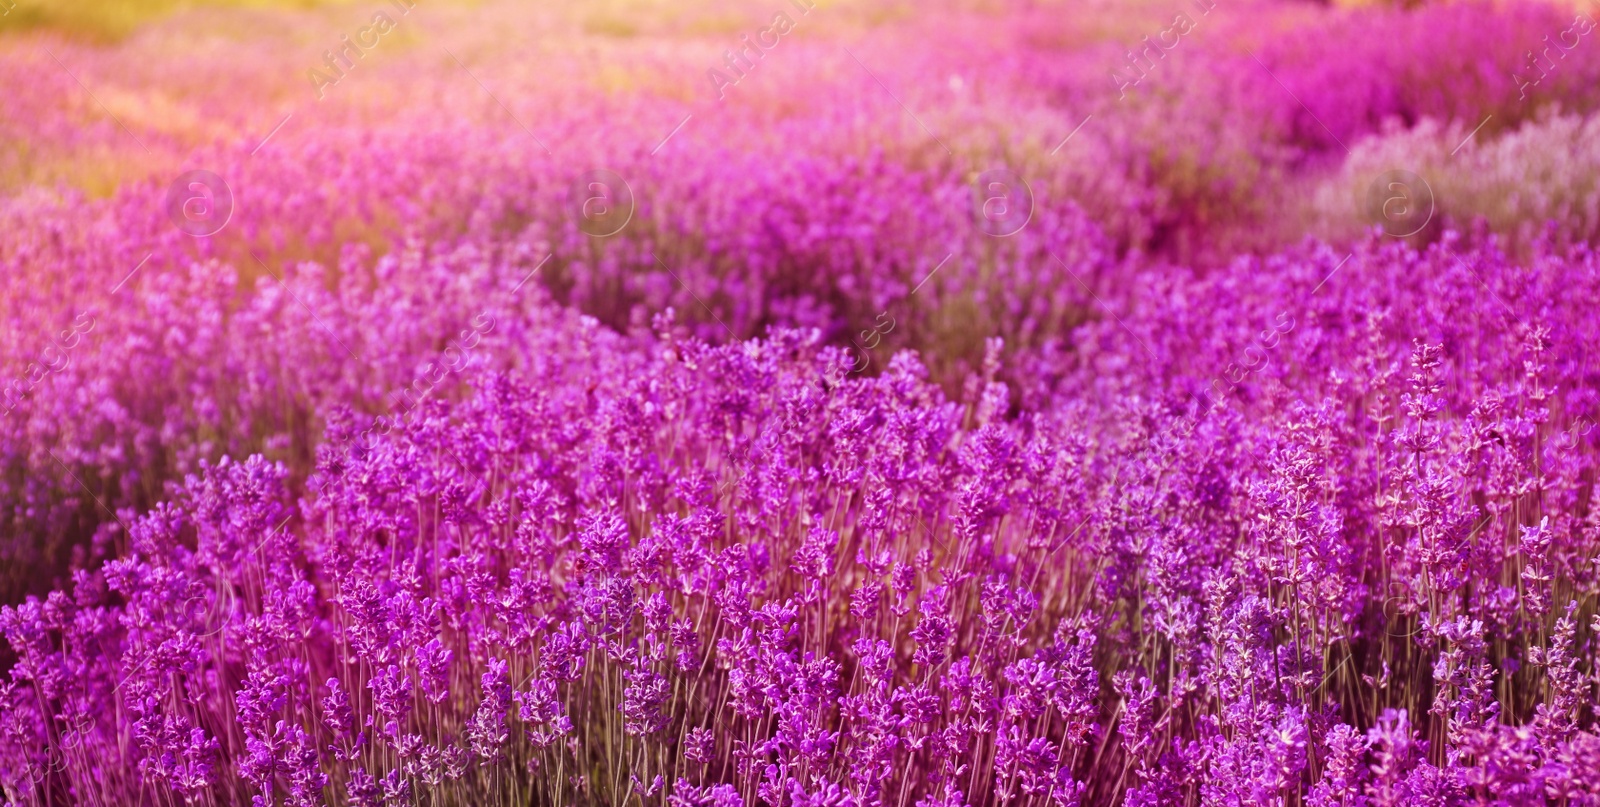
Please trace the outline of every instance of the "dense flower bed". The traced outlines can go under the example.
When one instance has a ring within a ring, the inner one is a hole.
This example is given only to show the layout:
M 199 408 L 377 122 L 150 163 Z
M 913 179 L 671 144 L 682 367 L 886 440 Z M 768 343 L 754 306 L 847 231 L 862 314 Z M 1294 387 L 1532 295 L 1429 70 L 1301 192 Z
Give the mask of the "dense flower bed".
M 821 806 L 1598 804 L 1600 362 L 1591 98 L 1600 50 L 1581 38 L 1528 94 L 1522 52 L 1573 27 L 1572 14 L 1545 6 L 1448 4 L 1405 12 L 1261 2 L 1130 9 L 1062 22 L 1056 8 L 935 7 L 912 17 L 885 5 L 793 5 L 794 28 L 717 101 L 704 77 L 730 41 L 771 21 L 709 3 L 685 21 L 491 6 L 487 18 L 575 45 L 528 57 L 469 17 L 422 5 L 320 104 L 271 111 L 142 54 L 193 34 L 182 20 L 114 49 L 36 38 L 0 48 L 9 115 L 1 121 L 0 269 L 10 275 L 0 306 L 0 795 L 15 804 Z M 1405 239 L 1386 236 L 1359 202 L 1380 173 L 1402 167 L 1431 181 L 1438 215 Z M 215 171 L 236 201 L 224 227 L 200 237 L 176 228 L 165 206 L 179 168 Z M 309 90 L 260 68 L 272 48 L 208 43 L 190 58 L 277 99 Z M 618 230 L 595 233 L 575 182 L 602 168 L 628 183 L 635 202 Z M 1124 50 L 1166 36 L 1135 84 Z
M 168 503 L 103 531 L 118 557 L 52 596 L 5 610 L 4 628 L 17 656 L 6 688 L 4 773 L 13 797 L 115 803 L 166 791 L 194 801 L 508 802 L 995 803 L 1016 799 L 1143 803 L 1193 797 L 1263 801 L 1306 790 L 1317 803 L 1453 803 L 1493 795 L 1515 803 L 1591 793 L 1596 760 L 1588 616 L 1595 590 L 1595 365 L 1582 359 L 1597 324 L 1576 311 L 1600 294 L 1596 257 L 1586 252 L 1521 266 L 1447 244 L 1422 255 L 1397 246 L 1297 252 L 1200 280 L 1167 280 L 1139 311 L 1082 326 L 1095 361 L 1069 367 L 1042 406 L 1011 415 L 993 363 L 952 401 L 908 352 L 875 377 L 806 330 L 713 347 L 664 316 L 633 338 L 502 290 L 436 359 L 466 390 L 455 404 L 415 383 L 378 422 L 336 406 L 305 499 L 290 501 L 284 467 L 259 458 L 204 467 Z

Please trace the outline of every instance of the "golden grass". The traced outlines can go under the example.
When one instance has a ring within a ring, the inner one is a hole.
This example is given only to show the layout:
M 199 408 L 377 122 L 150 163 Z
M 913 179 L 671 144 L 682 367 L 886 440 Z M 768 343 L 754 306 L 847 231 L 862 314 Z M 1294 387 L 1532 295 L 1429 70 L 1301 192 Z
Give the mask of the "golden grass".
M 112 42 L 127 36 L 143 24 L 160 19 L 180 10 L 204 7 L 235 7 L 307 9 L 319 6 L 345 4 L 353 0 L 0 0 L 0 11 L 10 8 L 0 19 L 0 33 L 47 30 L 73 38 L 96 42 Z

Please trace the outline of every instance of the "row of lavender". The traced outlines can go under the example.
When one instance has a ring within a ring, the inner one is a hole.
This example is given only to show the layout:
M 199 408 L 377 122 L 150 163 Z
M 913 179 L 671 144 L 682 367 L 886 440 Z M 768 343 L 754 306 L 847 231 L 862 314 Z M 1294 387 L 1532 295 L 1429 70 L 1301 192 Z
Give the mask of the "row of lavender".
M 47 597 L 4 609 L 3 627 L 15 658 L 1 691 L 0 772 L 9 799 L 26 803 L 364 804 L 595 803 L 693 804 L 1304 803 L 1329 804 L 1592 803 L 1600 771 L 1593 674 L 1599 528 L 1594 511 L 1597 321 L 1583 314 L 1600 295 L 1600 257 L 1586 251 L 1518 264 L 1449 242 L 1422 254 L 1398 245 L 1304 249 L 1201 279 L 1153 273 L 1138 278 L 1160 290 L 1125 311 L 1102 310 L 1075 331 L 1078 354 L 1039 406 L 1010 413 L 1016 392 L 995 380 L 1000 346 L 955 400 L 930 383 L 916 355 L 902 352 L 876 377 L 808 330 L 713 346 L 662 314 L 649 330 L 622 336 L 511 284 L 524 269 L 437 256 L 383 279 L 458 319 L 425 384 L 398 390 L 381 420 L 334 407 L 306 497 L 292 500 L 286 467 L 257 458 L 202 468 L 164 505 L 101 529 L 116 558 Z M 323 321 L 379 320 L 383 315 L 290 283 Z
M 1284 2 L 1191 0 L 1176 9 L 1139 8 L 1112 17 L 1047 9 L 990 15 L 935 4 L 893 26 L 871 25 L 875 5 L 810 8 L 797 0 L 774 7 L 798 18 L 781 44 L 765 50 L 733 36 L 694 38 L 672 31 L 651 42 L 576 36 L 573 45 L 528 49 L 422 6 L 399 23 L 420 42 L 386 44 L 352 63 L 336 88 L 308 86 L 303 61 L 284 62 L 280 50 L 301 54 L 305 43 L 282 35 L 236 42 L 224 52 L 180 48 L 177 33 L 105 52 L 42 39 L 0 54 L 0 80 L 13 89 L 10 116 L 0 122 L 0 188 L 67 184 L 109 194 L 152 171 L 163 185 L 197 162 L 230 178 L 243 152 L 332 151 L 443 185 L 448 177 L 494 185 L 502 174 L 562 187 L 588 168 L 606 167 L 644 183 L 656 152 L 695 153 L 705 165 L 653 190 L 662 201 L 700 198 L 677 184 L 734 179 L 716 215 L 741 210 L 740 186 L 757 183 L 784 195 L 762 166 L 794 164 L 801 153 L 826 164 L 883 151 L 893 166 L 938 177 L 1007 167 L 1088 211 L 1118 249 L 1207 258 L 1262 243 L 1255 230 L 1272 229 L 1303 202 L 1302 174 L 1339 160 L 1389 122 L 1458 124 L 1481 144 L 1554 108 L 1583 116 L 1596 108 L 1600 60 L 1591 17 L 1536 3 L 1434 5 L 1414 12 L 1328 12 Z M 405 204 L 386 205 L 384 190 L 410 186 L 362 176 L 359 188 L 339 187 L 333 198 L 371 209 L 345 211 L 325 201 L 314 214 L 271 218 L 290 232 L 312 234 L 339 221 L 361 230 L 364 212 L 410 224 Z M 403 149 L 398 133 L 438 134 L 439 119 L 468 121 L 480 132 L 458 153 Z M 313 182 L 290 164 L 302 205 L 329 195 L 325 183 L 357 177 L 321 167 Z M 554 39 L 574 34 L 537 9 L 504 21 Z M 472 156 L 491 132 L 516 135 L 519 152 Z M 251 205 L 265 216 L 285 189 L 252 188 Z M 360 133 L 395 131 L 380 153 L 366 155 Z M 237 156 L 207 154 L 218 141 L 245 144 Z M 1337 211 L 1344 220 L 1363 216 L 1343 193 Z M 1464 224 L 1485 208 L 1468 204 L 1450 209 Z M 433 114 L 419 115 L 397 99 L 426 100 Z M 736 86 L 706 80 L 708 73 L 740 78 Z
M 1005 338 L 1005 376 L 1029 408 L 1075 350 L 1071 331 L 1106 306 L 1131 307 L 1149 290 L 1134 279 L 1146 256 L 1277 239 L 1301 226 L 1276 196 L 1300 168 L 1337 159 L 1347 141 L 1356 152 L 1318 207 L 1348 237 L 1355 198 L 1385 169 L 1410 165 L 1437 184 L 1430 240 L 1449 215 L 1464 224 L 1476 213 L 1520 245 L 1590 240 L 1599 221 L 1582 116 L 1528 121 L 1554 98 L 1583 112 L 1600 52 L 1569 44 L 1572 19 L 1545 6 L 1515 5 L 1499 11 L 1451 5 L 1412 14 L 1371 13 L 1328 20 L 1315 37 L 1301 32 L 1264 41 L 1224 5 L 1186 11 L 1197 27 L 1135 83 L 1121 52 L 1041 41 L 1042 18 L 932 16 L 873 50 L 841 56 L 827 40 L 785 39 L 725 104 L 684 107 L 660 86 L 598 94 L 580 69 L 553 82 L 547 62 L 499 62 L 492 75 L 499 96 L 462 94 L 464 63 L 405 72 L 406 90 L 460 114 L 456 123 L 356 106 L 298 109 L 234 148 L 203 147 L 128 119 L 81 121 L 90 102 L 59 108 L 130 57 L 57 46 L 0 60 L 19 95 L 5 135 L 39 166 L 58 148 L 73 154 L 139 145 L 173 157 L 173 172 L 127 182 L 105 201 L 34 187 L 4 201 L 0 266 L 33 279 L 2 294 L 0 406 L 0 600 L 45 591 L 95 555 L 90 539 L 112 508 L 150 508 L 200 460 L 260 453 L 288 463 L 297 493 L 321 434 L 320 409 L 334 402 L 373 412 L 463 325 L 430 321 L 429 296 L 385 298 L 361 318 L 321 316 L 322 298 L 384 294 L 371 255 L 436 253 L 518 267 L 557 297 L 623 330 L 670 306 L 705 340 L 758 337 L 771 325 L 815 327 L 879 367 L 895 348 L 921 349 L 936 381 L 950 393 L 981 368 L 985 335 Z M 215 170 L 232 207 L 197 239 L 168 216 L 175 176 L 193 165 Z M 633 204 L 616 234 L 600 239 L 583 226 L 577 180 L 600 166 L 627 183 Z M 194 94 L 209 136 L 238 141 L 249 117 L 227 99 L 160 72 L 142 80 Z M 603 55 L 622 71 L 671 73 L 676 56 L 610 47 Z M 1362 25 L 1376 26 L 1396 48 L 1348 62 L 1317 57 L 1369 42 Z M 1023 49 L 939 47 L 965 25 L 979 25 L 983 42 L 1022 42 Z M 799 87 L 833 102 L 800 112 L 778 89 Z M 1555 44 L 1536 81 L 1520 43 Z M 1392 118 L 1424 124 L 1399 138 L 1364 138 Z M 996 205 L 1027 213 L 998 227 L 982 215 Z M 949 94 L 905 92 L 949 73 Z M 246 82 L 260 54 L 223 66 Z M 815 10 L 800 22 L 826 34 L 827 16 Z M 284 294 L 288 276 L 325 279 Z M 388 320 L 377 313 L 395 303 L 416 314 Z M 983 179 L 1010 177 L 1000 198 Z M 536 101 L 565 111 L 535 118 Z M 1432 119 L 1456 120 L 1440 138 Z M 384 73 L 370 83 L 397 92 Z M 1106 83 L 1107 64 L 1126 87 Z M 899 94 L 922 113 L 906 116 Z

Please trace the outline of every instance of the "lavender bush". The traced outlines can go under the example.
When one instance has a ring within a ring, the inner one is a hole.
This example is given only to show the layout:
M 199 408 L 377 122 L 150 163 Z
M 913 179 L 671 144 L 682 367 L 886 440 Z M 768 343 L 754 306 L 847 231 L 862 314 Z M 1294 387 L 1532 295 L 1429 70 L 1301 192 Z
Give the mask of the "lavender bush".
M 427 802 L 898 803 L 1305 801 L 1407 804 L 1591 799 L 1599 738 L 1592 731 L 1596 526 L 1588 506 L 1595 459 L 1593 321 L 1574 311 L 1600 289 L 1593 253 L 1546 256 L 1530 267 L 1442 244 L 1426 253 L 1373 245 L 1342 261 L 1324 247 L 1169 285 L 1140 304 L 1137 331 L 1099 320 L 1078 331 L 1108 361 L 1143 342 L 1151 362 L 1071 367 L 1038 408 L 1007 415 L 1008 389 L 994 381 L 999 345 L 963 400 L 944 396 L 910 352 L 873 377 L 807 330 L 714 347 L 660 316 L 652 333 L 627 338 L 538 302 L 502 311 L 461 363 L 462 396 L 387 414 L 386 428 L 336 406 L 310 482 L 319 495 L 289 501 L 285 466 L 259 458 L 203 466 L 165 503 L 129 521 L 116 560 L 75 573 L 71 587 L 4 611 L 14 661 L 6 688 L 5 775 L 10 798 L 114 803 L 159 795 L 205 803 Z
M 1541 241 L 1557 245 L 1594 242 L 1600 233 L 1600 194 L 1595 187 L 1595 136 L 1600 120 L 1592 116 L 1551 114 L 1480 145 L 1464 144 L 1471 131 L 1459 124 L 1444 126 L 1429 118 L 1410 129 L 1395 131 L 1359 142 L 1337 176 L 1319 190 L 1316 203 L 1328 235 L 1352 235 L 1352 210 L 1359 210 L 1365 186 L 1388 165 L 1413 165 L 1434 192 L 1438 217 L 1469 228 L 1481 222 L 1524 255 Z M 1420 238 L 1437 234 L 1435 230 L 1418 234 Z

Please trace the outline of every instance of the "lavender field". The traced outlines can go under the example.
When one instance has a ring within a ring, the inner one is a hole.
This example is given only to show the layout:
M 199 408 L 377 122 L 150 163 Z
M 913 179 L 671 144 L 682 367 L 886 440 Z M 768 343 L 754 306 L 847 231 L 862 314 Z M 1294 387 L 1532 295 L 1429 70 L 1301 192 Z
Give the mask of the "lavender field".
M 1294 0 L 0 0 L 0 786 L 0 803 L 46 807 L 543 807 L 932 807 L 1600 805 L 1600 7 L 1566 2 L 1329 3 Z

